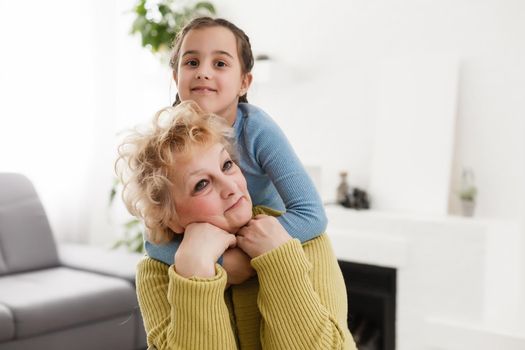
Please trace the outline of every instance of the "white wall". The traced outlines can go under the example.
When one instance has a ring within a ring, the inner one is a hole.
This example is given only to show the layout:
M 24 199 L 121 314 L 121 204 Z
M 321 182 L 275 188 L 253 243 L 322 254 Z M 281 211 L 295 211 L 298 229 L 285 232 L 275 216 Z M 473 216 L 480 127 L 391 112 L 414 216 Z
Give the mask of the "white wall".
M 270 82 L 254 87 L 251 100 L 268 110 L 280 124 L 305 164 L 322 166 L 322 194 L 325 199 L 333 199 L 340 169 L 349 171 L 351 184 L 366 188 L 370 186 L 372 150 L 374 146 L 374 122 L 378 113 L 378 96 L 381 62 L 392 58 L 440 55 L 457 58 L 460 63 L 458 87 L 455 144 L 450 177 L 450 191 L 449 212 L 459 213 L 459 202 L 454 192 L 459 188 L 461 169 L 465 165 L 474 169 L 479 193 L 475 217 L 517 220 L 521 227 L 521 275 L 525 276 L 525 23 L 525 2 L 518 0 L 452 0 L 432 1 L 410 0 L 368 0 L 282 1 L 276 0 L 239 2 L 232 0 L 218 1 L 220 14 L 234 21 L 249 34 L 255 53 L 265 53 L 274 58 L 275 73 Z M 525 278 L 521 278 L 521 295 L 525 294 Z M 521 310 L 525 312 L 525 297 Z
M 524 190 L 525 163 L 525 106 L 522 99 L 525 94 L 525 20 L 525 2 L 515 0 L 453 1 L 386 0 L 328 1 L 295 1 L 287 2 L 272 0 L 261 2 L 217 1 L 220 14 L 239 24 L 250 36 L 255 51 L 266 53 L 274 57 L 278 69 L 290 69 L 294 73 L 283 77 L 271 76 L 275 81 L 257 87 L 253 100 L 272 113 L 290 138 L 301 158 L 308 164 L 321 165 L 323 172 L 323 194 L 325 198 L 333 198 L 339 170 L 349 170 L 352 184 L 367 188 L 370 177 L 370 162 L 377 108 L 377 86 L 380 63 L 389 58 L 435 54 L 457 57 L 461 63 L 457 117 L 456 157 L 452 185 L 457 187 L 461 166 L 470 166 L 475 170 L 479 194 L 476 215 L 482 217 L 511 218 L 523 217 L 523 197 L 516 194 Z M 457 213 L 457 203 L 453 202 L 452 211 Z

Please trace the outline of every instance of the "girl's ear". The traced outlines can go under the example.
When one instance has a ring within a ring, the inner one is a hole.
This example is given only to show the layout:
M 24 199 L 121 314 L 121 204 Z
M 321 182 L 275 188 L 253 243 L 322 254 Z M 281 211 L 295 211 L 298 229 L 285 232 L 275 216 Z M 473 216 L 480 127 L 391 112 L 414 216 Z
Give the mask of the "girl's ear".
M 242 96 L 246 94 L 252 82 L 253 78 L 253 77 L 252 73 L 245 73 L 242 79 L 241 86 L 241 90 L 239 94 L 239 96 Z
M 174 79 L 176 83 L 177 84 L 178 84 L 177 77 L 177 73 L 175 69 L 173 69 L 172 74 Z

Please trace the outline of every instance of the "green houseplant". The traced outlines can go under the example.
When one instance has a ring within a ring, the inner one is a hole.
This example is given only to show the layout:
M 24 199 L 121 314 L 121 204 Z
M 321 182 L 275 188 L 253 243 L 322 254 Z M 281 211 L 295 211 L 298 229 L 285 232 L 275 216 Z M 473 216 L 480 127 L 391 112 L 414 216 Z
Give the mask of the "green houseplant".
M 134 217 L 131 217 L 123 223 L 123 237 L 119 239 L 113 244 L 112 248 L 115 249 L 121 247 L 125 247 L 128 251 L 133 252 L 144 253 L 144 246 L 143 242 L 144 238 L 145 228 L 141 220 Z M 112 185 L 109 196 L 109 206 L 113 205 L 114 201 L 122 186 L 118 178 L 115 178 Z
M 475 186 L 471 186 L 464 189 L 463 189 L 459 192 L 459 196 L 462 201 L 476 202 L 475 201 L 475 200 L 477 193 L 477 189 Z
M 141 45 L 155 53 L 169 50 L 172 42 L 177 34 L 191 19 L 202 16 L 209 15 L 214 15 L 216 11 L 214 6 L 211 2 L 203 1 L 196 2 L 180 0 L 139 0 L 133 10 L 135 17 L 131 30 L 132 34 L 139 33 L 141 37 Z
M 477 188 L 474 182 L 474 173 L 472 169 L 468 168 L 464 168 L 462 174 L 462 179 L 461 188 L 458 194 L 461 201 L 463 215 L 470 217 L 474 215 L 475 203 L 476 205 Z

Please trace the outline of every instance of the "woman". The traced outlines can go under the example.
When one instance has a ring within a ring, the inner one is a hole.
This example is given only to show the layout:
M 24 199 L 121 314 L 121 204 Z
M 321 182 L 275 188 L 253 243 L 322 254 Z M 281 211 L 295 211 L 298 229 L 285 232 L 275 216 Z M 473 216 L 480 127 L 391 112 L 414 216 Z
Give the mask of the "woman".
M 234 160 L 231 129 L 218 117 L 203 112 L 194 102 L 189 101 L 157 113 L 150 131 L 133 133 L 119 148 L 121 167 L 119 171 L 124 184 L 123 198 L 131 213 L 144 220 L 150 240 L 158 242 L 177 239 L 181 241 L 174 264 L 170 266 L 147 257 L 140 262 L 137 273 L 137 292 L 150 348 L 167 349 L 356 349 L 346 323 L 347 302 L 344 281 L 328 239 L 325 233 L 303 245 L 296 239 L 292 239 L 275 218 L 278 213 L 268 208 L 252 206 L 245 179 Z M 217 261 L 231 251 L 246 255 L 246 261 L 255 269 L 256 275 L 241 283 L 229 286 L 227 274 L 235 274 L 235 268 L 226 270 Z

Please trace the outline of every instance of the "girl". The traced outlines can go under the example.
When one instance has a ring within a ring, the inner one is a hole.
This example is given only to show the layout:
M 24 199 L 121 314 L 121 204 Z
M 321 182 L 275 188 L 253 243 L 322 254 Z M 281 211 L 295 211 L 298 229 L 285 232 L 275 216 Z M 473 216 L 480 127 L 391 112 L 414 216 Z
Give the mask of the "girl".
M 187 100 L 194 100 L 204 110 L 218 115 L 233 127 L 239 155 L 239 164 L 247 181 L 249 193 L 255 205 L 263 205 L 285 212 L 278 220 L 291 236 L 305 242 L 317 236 L 325 230 L 327 222 L 323 206 L 314 186 L 281 130 L 273 120 L 260 109 L 247 103 L 247 91 L 252 81 L 251 71 L 254 61 L 249 39 L 245 33 L 233 24 L 225 20 L 202 17 L 192 21 L 181 31 L 176 39 L 170 63 L 178 90 L 175 105 Z M 236 249 L 227 251 L 223 262 L 231 283 L 241 282 L 254 273 L 250 268 L 249 260 Z M 176 250 L 180 242 L 180 238 L 164 244 L 152 244 L 146 240 L 146 250 L 149 256 L 169 264 L 173 264 Z M 150 237 L 151 243 L 166 243 L 154 237 Z
M 188 101 L 159 113 L 149 131 L 132 135 L 119 149 L 124 172 L 124 200 L 131 213 L 144 219 L 153 237 L 171 239 L 174 232 L 184 232 L 174 265 L 170 266 L 145 256 L 139 264 L 136 283 L 140 309 L 143 316 L 149 347 L 159 349 L 262 349 L 272 350 L 357 349 L 346 325 L 347 305 L 344 280 L 327 236 L 323 234 L 303 244 L 289 235 L 274 217 L 264 215 L 277 213 L 267 208 L 255 207 L 252 214 L 252 203 L 245 178 L 232 157 L 235 148 L 229 139 L 232 130 L 219 117 L 203 112 L 196 103 Z M 250 257 L 258 276 L 227 289 L 226 271 L 215 262 L 228 248 L 236 245 Z

